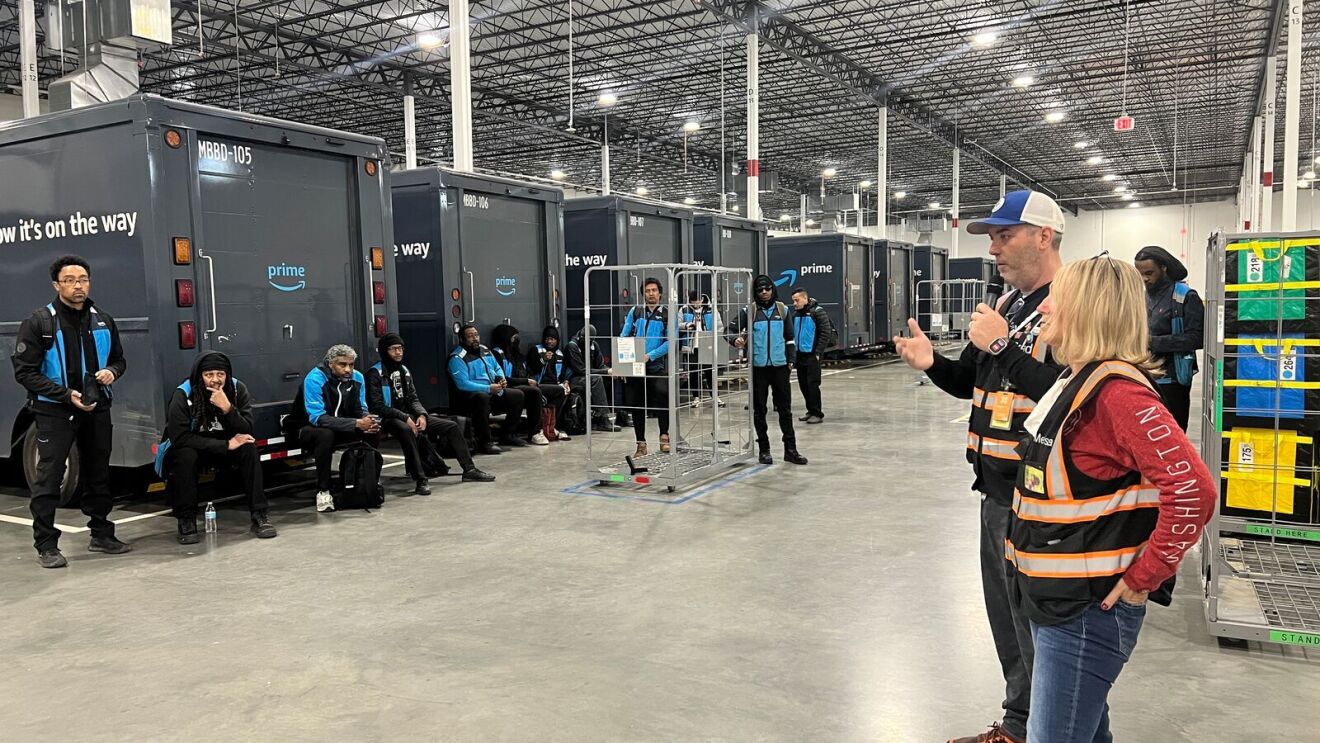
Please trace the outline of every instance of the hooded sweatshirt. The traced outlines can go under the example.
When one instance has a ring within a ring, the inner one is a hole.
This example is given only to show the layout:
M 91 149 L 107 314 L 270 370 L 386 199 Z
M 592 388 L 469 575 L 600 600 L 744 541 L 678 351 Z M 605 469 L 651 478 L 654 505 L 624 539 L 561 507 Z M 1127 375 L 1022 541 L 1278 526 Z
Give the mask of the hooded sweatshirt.
M 397 333 L 387 333 L 378 341 L 378 350 L 381 360 L 366 372 L 366 393 L 369 412 L 384 419 L 395 419 L 403 421 L 428 415 L 425 407 L 421 404 L 410 372 L 404 364 L 394 362 L 387 353 L 390 346 L 403 345 L 403 339 Z
M 1190 356 L 1190 369 L 1196 371 L 1195 352 L 1203 347 L 1204 307 L 1202 300 L 1194 290 L 1185 287 L 1185 280 L 1188 274 L 1186 267 L 1165 249 L 1157 246 L 1148 246 L 1139 251 L 1134 260 L 1151 260 L 1165 268 L 1166 276 L 1154 286 L 1147 287 L 1148 330 L 1150 334 L 1149 349 L 1162 361 L 1165 375 L 1157 380 L 1161 383 L 1175 383 L 1175 358 Z M 1182 332 L 1174 333 L 1173 328 L 1174 318 L 1182 318 Z M 1185 295 L 1180 303 L 1175 292 L 1179 284 L 1184 284 Z
M 531 377 L 537 380 L 538 384 L 547 385 L 558 384 L 568 381 L 572 374 L 571 369 L 565 367 L 565 353 L 558 328 L 551 325 L 544 329 L 542 335 L 542 342 L 534 346 L 527 360 L 528 369 Z M 545 343 L 552 338 L 557 342 L 553 351 Z M 544 359 L 546 354 L 552 354 L 552 360 L 548 362 Z
M 796 361 L 796 346 L 792 315 L 786 306 L 778 300 L 777 290 L 771 278 L 765 275 L 758 275 L 753 282 L 753 295 L 756 301 L 751 307 L 742 310 L 730 331 L 733 338 L 747 333 L 750 311 L 752 315 L 750 320 L 751 330 L 746 349 L 753 366 L 758 368 L 791 366 Z M 760 291 L 765 286 L 772 290 L 767 300 L 760 297 Z
M 491 351 L 512 386 L 526 386 L 531 375 L 522 349 L 520 333 L 516 327 L 508 324 L 500 324 L 492 331 L 491 340 Z
M 228 450 L 228 440 L 238 434 L 253 434 L 253 418 L 249 393 L 245 385 L 234 378 L 231 361 L 225 354 L 217 351 L 207 351 L 197 356 L 188 379 L 181 383 L 174 391 L 169 402 L 165 435 L 172 447 L 186 447 L 210 454 L 225 454 Z M 223 390 L 231 405 L 229 413 L 223 413 L 210 402 L 211 393 L 202 380 L 202 371 L 221 370 L 227 374 Z
M 593 375 L 605 375 L 608 371 L 604 356 L 594 339 L 597 333 L 594 325 L 582 327 L 567 346 L 566 353 L 568 367 L 575 384 L 585 383 L 587 364 L 590 363 Z M 586 340 L 589 326 L 592 339 L 588 350 Z

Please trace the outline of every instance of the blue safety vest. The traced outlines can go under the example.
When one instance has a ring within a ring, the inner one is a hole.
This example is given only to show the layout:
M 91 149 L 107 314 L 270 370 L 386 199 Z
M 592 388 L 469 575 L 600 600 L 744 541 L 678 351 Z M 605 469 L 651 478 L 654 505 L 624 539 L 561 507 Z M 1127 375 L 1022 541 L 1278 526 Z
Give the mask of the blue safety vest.
M 814 344 L 817 330 L 816 319 L 809 313 L 804 315 L 795 315 L 794 320 L 795 338 L 798 351 L 802 353 L 814 353 Z
M 68 375 L 66 360 L 66 339 L 55 307 L 52 302 L 45 307 L 53 322 L 52 343 L 45 353 L 42 369 L 43 376 L 55 383 L 68 388 L 81 390 L 82 381 L 78 380 L 77 385 L 71 384 Z M 83 370 L 92 373 L 107 366 L 112 340 L 110 328 L 94 307 L 89 307 L 92 317 L 92 332 L 98 365 L 97 370 Z M 85 352 L 82 347 L 81 333 L 79 339 L 81 361 L 86 364 Z M 55 403 L 60 402 L 44 396 L 38 396 L 39 400 Z M 111 386 L 107 385 L 106 389 L 109 396 L 113 398 Z
M 776 302 L 772 307 L 763 309 L 758 307 L 753 322 L 752 345 L 752 362 L 754 367 L 781 366 L 787 365 L 786 342 L 784 336 L 784 318 L 787 310 L 782 302 Z
M 564 355 L 562 349 L 557 348 L 553 353 L 555 354 L 555 361 L 551 364 L 543 364 L 542 373 L 537 383 L 544 383 L 545 372 L 548 367 L 553 366 L 557 381 L 561 383 L 568 381 L 571 376 L 571 370 L 565 375 L 563 364 Z M 534 348 L 538 358 L 548 350 L 541 344 L 537 344 Z
M 1173 368 L 1166 370 L 1166 374 L 1155 381 L 1160 384 L 1171 384 L 1175 382 L 1184 386 L 1190 386 L 1195 372 L 1195 353 L 1181 353 L 1173 356 Z M 1171 331 L 1173 335 L 1181 334 L 1184 328 L 1183 308 L 1191 287 L 1185 282 L 1179 281 L 1174 284 L 1173 297 L 1175 304 L 1174 312 L 1171 321 Z
M 645 338 L 645 351 L 649 362 L 663 363 L 668 352 L 666 309 L 662 305 L 653 312 L 648 311 L 645 307 L 634 307 L 630 309 L 625 319 L 621 337 L 636 337 Z
M 167 436 L 162 436 L 162 440 L 158 445 L 154 462 L 154 469 L 158 477 L 164 478 L 164 464 L 167 453 L 172 445 L 170 440 Z M 176 388 L 183 391 L 191 407 L 191 380 L 185 380 Z M 190 429 L 195 430 L 197 422 L 195 418 L 190 418 Z M 239 382 L 236 378 L 232 378 L 236 389 Z

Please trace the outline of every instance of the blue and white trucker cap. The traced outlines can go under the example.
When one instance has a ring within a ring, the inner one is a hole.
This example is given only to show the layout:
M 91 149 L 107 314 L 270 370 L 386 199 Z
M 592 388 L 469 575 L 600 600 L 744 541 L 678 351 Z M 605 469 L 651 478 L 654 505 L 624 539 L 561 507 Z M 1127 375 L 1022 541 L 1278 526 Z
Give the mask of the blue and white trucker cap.
M 1064 217 L 1060 208 L 1054 200 L 1043 193 L 1027 190 L 1019 190 L 1008 193 L 997 202 L 990 217 L 967 224 L 967 232 L 973 234 L 988 234 L 989 228 L 995 226 L 1012 226 L 1024 224 L 1051 228 L 1057 233 L 1062 234 L 1064 230 Z

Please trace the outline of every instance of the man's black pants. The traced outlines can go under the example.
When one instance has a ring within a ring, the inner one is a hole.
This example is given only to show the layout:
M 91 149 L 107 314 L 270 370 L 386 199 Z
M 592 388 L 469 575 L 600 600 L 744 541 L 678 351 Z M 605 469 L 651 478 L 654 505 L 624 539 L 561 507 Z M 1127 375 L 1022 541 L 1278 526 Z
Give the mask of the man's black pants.
M 754 424 L 760 452 L 768 452 L 770 448 L 767 424 L 767 395 L 772 395 L 774 405 L 777 411 L 783 443 L 786 449 L 796 449 L 794 426 L 791 407 L 790 367 L 785 366 L 753 367 L 752 372 Z
M 76 412 L 56 414 L 35 410 L 38 458 L 37 477 L 31 491 L 30 511 L 33 517 L 34 545 L 38 551 L 57 549 L 60 532 L 55 525 L 55 515 L 60 502 L 61 485 L 66 471 L 66 460 L 72 448 L 77 445 L 80 459 L 80 477 L 83 488 L 81 510 L 87 517 L 92 537 L 114 537 L 115 528 L 108 516 L 112 508 L 109 465 L 112 445 L 113 428 L 109 409 L 92 413 Z
M 464 471 L 472 469 L 474 464 L 461 427 L 457 422 L 434 415 L 427 415 L 427 429 L 422 433 L 438 447 L 445 441 L 455 454 L 455 458 Z M 382 419 L 382 430 L 395 438 L 399 443 L 405 459 L 405 469 L 415 479 L 426 478 L 421 462 L 422 457 L 418 441 L 405 421 L 394 418 Z
M 502 439 L 507 440 L 517 435 L 520 423 L 525 412 L 527 421 L 539 430 L 542 396 L 538 390 L 529 386 L 507 387 L 502 394 L 493 395 L 485 392 L 463 394 L 466 410 L 473 423 L 475 436 L 479 446 L 483 446 L 491 441 L 490 422 L 490 415 L 502 413 L 506 415 L 502 428 Z
M 1034 646 L 1027 613 L 1013 600 L 1014 590 L 1010 583 L 1015 578 L 1005 557 L 1005 542 L 1008 537 L 1013 516 L 1011 504 L 982 493 L 980 543 L 980 565 L 984 603 L 1002 673 L 1006 684 L 1003 727 L 1015 738 L 1026 739 L 1031 693 L 1031 673 L 1034 660 Z
M 544 407 L 555 409 L 556 416 L 556 420 L 562 419 L 565 413 L 564 406 L 567 400 L 567 394 L 560 384 L 545 384 L 537 387 L 537 390 L 542 394 Z M 539 428 L 540 419 L 538 418 L 535 422 Z
M 1161 383 L 1155 385 L 1166 407 L 1185 433 L 1188 427 L 1190 414 L 1190 403 L 1191 387 L 1172 382 L 1173 383 Z
M 798 353 L 796 367 L 799 388 L 804 399 L 805 410 L 808 416 L 824 417 L 820 392 L 822 375 L 820 360 L 815 354 Z
M 644 378 L 630 378 L 625 381 L 624 393 L 625 405 L 630 408 L 636 441 L 640 443 L 646 442 L 646 423 L 648 412 L 654 412 L 658 421 L 660 436 L 666 436 L 669 432 L 669 384 L 666 376 L 648 376 Z
M 318 491 L 330 492 L 332 484 L 331 465 L 335 448 L 349 443 L 364 442 L 377 449 L 381 438 L 379 433 L 368 434 L 360 431 L 344 432 L 310 426 L 304 426 L 299 433 L 299 438 L 304 450 L 310 450 L 314 458 L 316 467 Z
M 268 507 L 259 452 L 255 444 L 250 443 L 221 454 L 214 454 L 187 447 L 171 447 L 166 463 L 171 504 L 175 518 L 195 518 L 198 512 L 199 494 L 199 477 L 202 471 L 208 468 L 222 469 L 231 467 L 240 476 L 251 512 L 264 511 Z

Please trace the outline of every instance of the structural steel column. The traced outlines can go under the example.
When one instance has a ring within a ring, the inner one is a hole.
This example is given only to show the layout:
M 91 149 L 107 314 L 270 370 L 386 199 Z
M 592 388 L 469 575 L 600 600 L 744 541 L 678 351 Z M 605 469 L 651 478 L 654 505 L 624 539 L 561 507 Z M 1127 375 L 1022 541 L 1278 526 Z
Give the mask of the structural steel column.
M 959 221 L 960 199 L 960 162 L 961 148 L 955 147 L 953 151 L 952 210 L 951 208 L 952 226 L 951 257 L 959 257 Z
M 1290 232 L 1296 229 L 1300 101 L 1302 64 L 1303 0 L 1292 0 L 1288 8 L 1287 25 L 1287 60 L 1285 102 L 1285 150 L 1283 166 L 1283 185 L 1281 231 Z M 1270 39 L 1270 53 L 1273 54 L 1273 46 L 1278 40 Z
M 1007 176 L 1002 173 L 999 177 L 999 193 L 1001 199 L 1006 195 L 1007 187 Z
M 469 0 L 450 0 L 449 5 L 452 125 L 454 150 L 453 157 L 455 170 L 467 172 L 473 171 L 472 107 L 471 88 Z
M 23 110 L 24 119 L 40 115 L 40 109 L 38 85 L 36 30 L 34 0 L 19 0 L 20 52 L 21 68 L 20 73 Z
M 1268 232 L 1272 227 L 1272 215 L 1275 139 L 1277 58 L 1272 54 L 1266 62 L 1263 114 L 1264 128 L 1264 142 L 1260 167 L 1261 198 L 1260 229 Z
M 887 238 L 887 205 L 889 191 L 887 177 L 887 144 L 888 110 L 887 106 L 881 106 L 879 110 L 878 127 L 878 158 L 877 187 L 877 223 L 878 233 L 881 238 Z
M 760 220 L 759 192 L 759 34 L 753 33 L 746 36 L 747 58 L 747 154 L 746 169 L 747 199 L 746 218 L 756 220 Z

